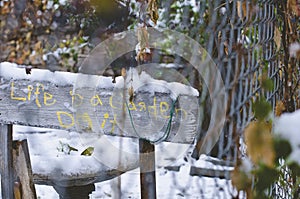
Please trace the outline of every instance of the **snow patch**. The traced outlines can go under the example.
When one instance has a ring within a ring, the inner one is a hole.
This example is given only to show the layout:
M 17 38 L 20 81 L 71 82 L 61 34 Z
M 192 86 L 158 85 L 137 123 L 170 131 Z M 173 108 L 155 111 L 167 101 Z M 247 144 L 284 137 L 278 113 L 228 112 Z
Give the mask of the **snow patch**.
M 99 88 L 124 88 L 124 78 L 120 76 L 116 78 L 116 83 L 113 82 L 111 77 L 106 77 L 93 75 L 79 74 L 58 71 L 52 72 L 48 70 L 38 69 L 31 69 L 31 74 L 26 74 L 25 67 L 27 66 L 19 66 L 15 64 L 7 62 L 2 62 L 0 65 L 0 73 L 1 77 L 9 80 L 12 79 L 16 80 L 20 79 L 24 79 L 34 81 L 41 81 L 39 82 L 47 81 L 60 86 L 72 85 L 76 88 L 83 88 L 88 87 L 92 88 L 94 84 Z M 163 93 L 169 93 L 174 101 L 179 95 L 200 96 L 197 90 L 191 87 L 175 82 L 168 83 L 167 81 L 153 79 L 150 75 L 143 71 L 140 75 L 136 69 L 131 69 L 127 72 L 128 76 L 125 80 L 127 88 L 132 85 L 134 90 L 135 91 L 139 90 L 140 91 L 148 92 L 154 95 L 156 92 Z
M 153 79 L 150 75 L 143 71 L 140 75 L 139 75 L 137 70 L 133 69 L 130 69 L 128 73 L 127 72 L 128 76 L 125 80 L 126 82 L 126 87 L 132 86 L 135 92 L 136 91 L 148 92 L 152 95 L 154 95 L 156 91 L 157 92 L 162 93 L 166 93 L 170 94 L 170 96 L 174 101 L 179 95 L 198 96 L 199 96 L 199 92 L 195 89 L 186 85 L 175 82 L 173 82 L 169 83 L 163 80 L 159 80 Z M 124 78 L 122 77 L 118 77 L 117 79 L 116 88 L 124 88 Z
M 294 161 L 300 164 L 300 136 L 299 132 L 300 126 L 300 110 L 296 110 L 295 112 L 291 113 L 286 113 L 282 114 L 279 118 L 276 118 L 274 122 L 274 130 L 275 134 L 290 142 L 292 148 L 292 152 L 290 155 L 290 160 Z

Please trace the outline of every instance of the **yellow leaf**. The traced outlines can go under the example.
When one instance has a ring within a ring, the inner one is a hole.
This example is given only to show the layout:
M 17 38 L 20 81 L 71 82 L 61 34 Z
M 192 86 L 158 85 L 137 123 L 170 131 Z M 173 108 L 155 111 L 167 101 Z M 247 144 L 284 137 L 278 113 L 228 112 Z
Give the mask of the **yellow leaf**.
M 255 122 L 250 123 L 246 129 L 245 130 L 245 136 L 247 147 L 247 151 L 254 164 L 263 163 L 270 167 L 273 167 L 274 163 L 275 155 L 272 136 L 271 133 L 271 124 L 264 122 L 259 121 L 255 121 Z
M 94 151 L 94 147 L 89 147 L 85 149 L 81 154 L 82 155 L 87 156 L 91 156 L 92 155 Z

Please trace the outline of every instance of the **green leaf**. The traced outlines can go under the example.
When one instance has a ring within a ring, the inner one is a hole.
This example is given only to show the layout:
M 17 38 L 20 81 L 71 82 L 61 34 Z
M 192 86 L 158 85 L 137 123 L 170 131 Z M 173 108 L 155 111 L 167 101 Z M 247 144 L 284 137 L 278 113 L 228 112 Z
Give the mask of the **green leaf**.
M 291 171 L 292 174 L 292 177 L 295 178 L 300 175 L 300 165 L 298 164 L 299 163 L 293 162 L 288 164 L 290 170 L 291 168 L 292 173 Z
M 73 60 L 76 61 L 78 60 L 78 53 L 74 53 L 73 56 Z
M 262 164 L 261 164 L 259 168 L 255 171 L 256 177 L 257 175 L 257 180 L 256 187 L 258 192 L 260 193 L 264 192 L 264 190 L 268 188 L 276 181 L 279 176 L 279 172 L 274 168 L 267 167 L 266 165 Z
M 68 144 L 69 151 L 77 151 L 79 150 L 75 148 L 69 145 Z
M 259 120 L 261 120 L 266 119 L 272 109 L 271 103 L 267 102 L 265 98 L 261 98 L 260 100 L 254 102 L 253 106 L 254 116 Z
M 289 141 L 286 140 L 281 138 L 275 138 L 274 141 L 274 146 L 276 154 L 276 158 L 277 160 L 281 158 L 282 158 L 286 159 L 290 154 L 292 151 L 291 145 L 290 145 Z
M 272 79 L 265 79 L 267 80 L 263 80 L 262 83 L 262 88 L 267 89 L 265 90 L 269 91 L 273 90 L 274 86 L 274 83 Z
M 85 149 L 81 154 L 82 155 L 87 156 L 91 156 L 92 155 L 94 151 L 94 147 L 89 147 Z
M 256 193 L 255 197 L 253 198 L 256 199 L 270 199 L 270 197 L 266 196 L 267 195 L 263 192 L 259 193 Z

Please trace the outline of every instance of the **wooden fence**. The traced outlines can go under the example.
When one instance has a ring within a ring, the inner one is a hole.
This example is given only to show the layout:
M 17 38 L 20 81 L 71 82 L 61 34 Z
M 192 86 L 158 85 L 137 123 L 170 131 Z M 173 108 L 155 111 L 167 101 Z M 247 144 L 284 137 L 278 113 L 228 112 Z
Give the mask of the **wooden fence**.
M 15 68 L 1 63 L 0 68 L 0 91 L 1 101 L 0 108 L 1 138 L 1 172 L 2 198 L 13 198 L 13 186 L 20 177 L 15 171 L 22 168 L 16 168 L 13 161 L 12 130 L 12 124 L 59 129 L 84 133 L 95 133 L 110 136 L 120 136 L 136 138 L 140 139 L 140 154 L 147 154 L 140 156 L 141 182 L 141 195 L 145 198 L 155 198 L 155 170 L 154 143 L 164 141 L 180 143 L 191 143 L 195 137 L 199 123 L 198 102 L 198 91 L 190 87 L 176 83 L 171 86 L 180 87 L 186 92 L 177 96 L 172 95 L 168 82 L 152 82 L 137 88 L 132 99 L 128 93 L 129 87 L 126 83 L 126 78 L 120 77 L 115 84 L 112 78 L 107 77 L 77 74 L 62 72 L 52 72 L 45 70 L 33 69 L 31 74 L 26 74 L 25 68 Z M 53 185 L 62 198 L 82 198 L 82 190 L 90 190 L 84 193 L 85 197 L 92 191 L 94 182 L 106 180 L 121 174 L 124 171 L 118 171 L 118 168 L 109 168 L 101 173 L 84 180 L 85 176 L 71 177 L 63 183 L 61 179 L 53 179 L 45 177 L 35 180 L 40 183 Z M 81 82 L 79 88 L 75 81 L 80 81 L 83 75 L 90 82 Z M 25 146 L 25 154 L 28 160 L 28 151 Z M 148 86 L 152 86 L 152 92 L 148 91 Z M 153 92 L 153 83 L 157 91 Z M 29 160 L 26 165 L 31 165 Z

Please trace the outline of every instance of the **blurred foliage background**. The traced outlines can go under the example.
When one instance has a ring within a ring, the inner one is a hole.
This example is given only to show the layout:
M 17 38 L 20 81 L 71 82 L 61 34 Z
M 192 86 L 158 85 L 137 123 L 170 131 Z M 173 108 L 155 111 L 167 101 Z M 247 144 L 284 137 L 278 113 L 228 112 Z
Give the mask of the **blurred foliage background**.
M 86 56 L 93 47 L 111 33 L 121 31 L 127 28 L 129 11 L 126 6 L 116 1 L 105 0 L 101 1 L 73 0 L 69 1 L 59 0 L 36 0 L 32 1 L 26 0 L 0 0 L 0 29 L 1 33 L 0 38 L 0 62 L 5 61 L 13 62 L 23 65 L 29 65 L 39 68 L 47 68 L 53 71 L 58 70 L 77 72 L 80 63 L 80 59 Z

